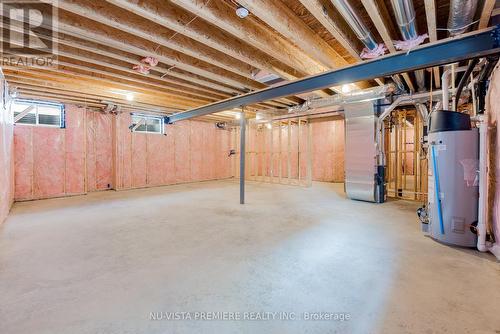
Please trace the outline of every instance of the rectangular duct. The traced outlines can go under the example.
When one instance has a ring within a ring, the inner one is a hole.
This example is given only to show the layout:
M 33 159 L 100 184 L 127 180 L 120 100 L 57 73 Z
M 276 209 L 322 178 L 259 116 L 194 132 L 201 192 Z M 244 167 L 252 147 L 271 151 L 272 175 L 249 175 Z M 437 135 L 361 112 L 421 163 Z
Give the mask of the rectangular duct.
M 377 117 L 375 113 L 375 106 L 373 102 L 360 102 L 362 103 L 349 104 L 345 105 L 344 109 L 345 115 L 345 184 L 347 196 L 352 199 L 367 201 L 372 202 L 376 202 L 376 131 Z

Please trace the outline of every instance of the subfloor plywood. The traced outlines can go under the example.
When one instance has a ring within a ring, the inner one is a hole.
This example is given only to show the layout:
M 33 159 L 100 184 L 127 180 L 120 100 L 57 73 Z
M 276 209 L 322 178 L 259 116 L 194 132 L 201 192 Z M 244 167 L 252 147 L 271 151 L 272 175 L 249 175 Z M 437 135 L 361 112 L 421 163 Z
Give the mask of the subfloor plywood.
M 73 333 L 411 333 L 493 333 L 500 330 L 500 274 L 497 263 L 492 256 L 467 249 L 448 247 L 423 236 L 416 221 L 414 202 L 393 201 L 380 205 L 345 199 L 341 184 L 316 183 L 310 188 L 248 182 L 246 206 L 238 205 L 238 181 L 226 180 L 117 192 L 92 193 L 86 196 L 17 203 L 6 223 L 0 226 L 0 323 L 1 333 Z M 350 321 L 188 321 L 149 320 L 151 312 L 197 312 L 290 312 L 299 317 L 305 312 L 344 312 L 350 314 Z

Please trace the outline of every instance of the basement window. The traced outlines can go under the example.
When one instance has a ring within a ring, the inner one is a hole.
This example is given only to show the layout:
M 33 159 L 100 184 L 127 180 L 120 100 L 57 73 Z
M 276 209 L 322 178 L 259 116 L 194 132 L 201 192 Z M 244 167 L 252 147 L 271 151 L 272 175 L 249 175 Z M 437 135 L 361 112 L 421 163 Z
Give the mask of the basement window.
M 64 125 L 64 104 L 27 100 L 14 100 L 11 105 L 11 110 L 16 124 L 22 124 L 40 126 L 58 127 L 63 129 Z
M 160 116 L 142 115 L 132 114 L 132 124 L 131 126 L 132 132 L 147 133 L 160 134 L 164 134 L 164 119 Z

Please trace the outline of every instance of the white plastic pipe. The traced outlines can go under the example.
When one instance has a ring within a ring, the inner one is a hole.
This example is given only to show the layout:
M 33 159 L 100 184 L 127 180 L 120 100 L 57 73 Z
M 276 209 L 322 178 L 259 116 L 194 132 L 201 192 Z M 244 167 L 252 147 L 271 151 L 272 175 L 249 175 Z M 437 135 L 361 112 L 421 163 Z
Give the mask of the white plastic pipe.
M 478 215 L 478 221 L 477 230 L 478 234 L 477 249 L 482 252 L 488 251 L 488 248 L 486 244 L 486 238 L 487 226 L 486 227 L 487 212 L 487 153 L 488 118 L 486 113 L 485 115 L 477 116 L 480 122 L 479 125 L 479 192 Z
M 443 109 L 446 110 L 450 110 L 449 107 L 450 100 L 449 97 L 449 87 L 450 81 L 449 79 L 453 69 L 451 66 L 448 69 L 443 72 L 441 79 L 442 93 L 442 97 Z M 454 73 L 463 72 L 467 71 L 467 66 L 463 66 L 463 67 L 454 68 Z M 480 70 L 483 63 L 483 61 L 481 61 L 474 69 L 474 71 L 478 71 Z
M 443 109 L 446 110 L 450 110 L 449 107 L 450 100 L 449 97 L 449 78 L 453 71 L 455 73 L 460 72 L 465 72 L 467 69 L 466 65 L 465 66 L 456 68 L 450 67 L 446 70 L 443 73 L 441 79 L 442 91 L 442 95 Z

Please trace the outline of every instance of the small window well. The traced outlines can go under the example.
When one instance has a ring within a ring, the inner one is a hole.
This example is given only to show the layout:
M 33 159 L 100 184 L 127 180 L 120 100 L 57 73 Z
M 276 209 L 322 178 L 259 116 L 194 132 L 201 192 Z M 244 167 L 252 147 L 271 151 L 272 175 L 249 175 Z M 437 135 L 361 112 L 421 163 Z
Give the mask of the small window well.
M 142 115 L 132 115 L 132 123 L 131 127 L 132 132 L 161 134 L 164 134 L 164 121 L 163 117 L 158 116 Z
M 34 125 L 39 126 L 64 127 L 64 105 L 62 104 L 28 100 L 14 100 L 11 105 L 11 111 L 13 112 L 14 122 L 18 124 Z

